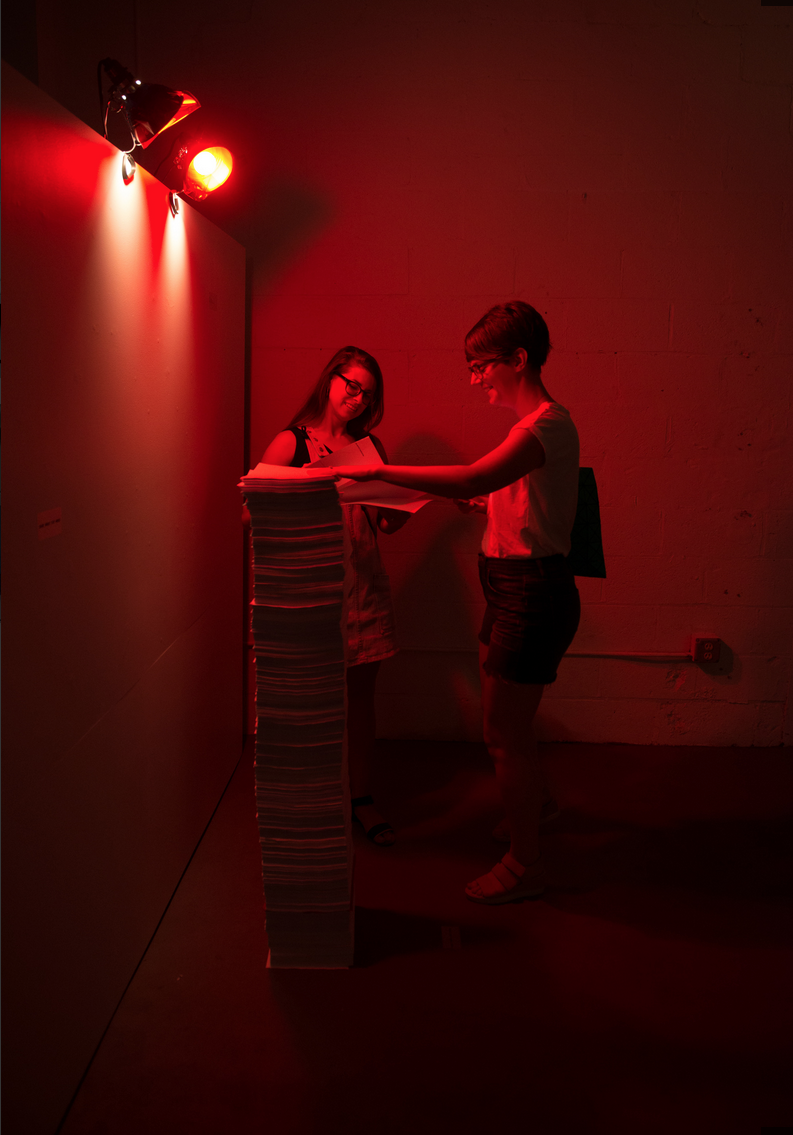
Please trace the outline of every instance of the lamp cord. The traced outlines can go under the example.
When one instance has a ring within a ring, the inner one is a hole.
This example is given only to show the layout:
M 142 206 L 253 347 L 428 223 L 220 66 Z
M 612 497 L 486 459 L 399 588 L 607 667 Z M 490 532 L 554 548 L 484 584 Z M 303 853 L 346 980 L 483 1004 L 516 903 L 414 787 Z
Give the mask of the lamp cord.
M 104 65 L 104 61 L 100 61 L 97 67 L 97 76 L 100 106 L 100 113 L 103 123 L 103 135 L 106 140 L 108 137 L 107 124 L 112 98 L 112 92 L 115 88 L 112 89 L 106 100 L 102 88 L 102 70 Z M 130 131 L 131 138 L 133 142 L 131 149 L 119 152 L 126 155 L 131 155 L 140 144 L 130 121 L 126 108 L 124 108 L 125 120 Z
M 101 60 L 97 66 L 97 76 L 100 110 L 100 117 L 103 122 L 103 136 L 107 139 L 107 119 L 109 108 L 110 99 L 105 100 L 102 88 L 102 73 L 103 63 Z

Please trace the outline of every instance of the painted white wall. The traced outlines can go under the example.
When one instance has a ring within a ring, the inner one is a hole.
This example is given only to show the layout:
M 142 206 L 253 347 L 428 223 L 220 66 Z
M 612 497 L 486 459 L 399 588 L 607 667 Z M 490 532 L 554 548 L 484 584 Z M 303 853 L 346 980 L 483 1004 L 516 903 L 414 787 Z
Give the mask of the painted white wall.
M 238 481 L 243 459 L 244 249 L 188 207 L 172 219 L 164 187 L 140 170 L 130 187 L 122 184 L 119 153 L 35 86 L 3 65 L 5 337 L 4 569 L 5 573 L 4 729 L 5 957 L 5 1105 L 8 1127 L 34 1135 L 54 1132 L 241 753 L 241 554 Z M 62 532 L 40 540 L 36 518 L 59 508 Z

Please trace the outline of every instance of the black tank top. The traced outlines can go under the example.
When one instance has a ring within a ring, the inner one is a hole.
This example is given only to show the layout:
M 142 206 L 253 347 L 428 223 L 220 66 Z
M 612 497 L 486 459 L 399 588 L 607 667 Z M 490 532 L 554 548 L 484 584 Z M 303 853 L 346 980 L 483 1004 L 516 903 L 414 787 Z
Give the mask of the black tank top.
M 286 428 L 295 435 L 296 443 L 295 453 L 289 464 L 292 467 L 301 467 L 307 464 L 311 461 L 307 443 L 307 431 L 305 426 L 291 426 Z
M 307 443 L 307 428 L 304 426 L 291 426 L 287 428 L 288 432 L 292 432 L 296 440 L 296 446 L 295 453 L 292 459 L 289 463 L 290 467 L 301 467 L 309 463 L 311 459 Z M 363 434 L 364 439 L 372 435 L 367 434 Z

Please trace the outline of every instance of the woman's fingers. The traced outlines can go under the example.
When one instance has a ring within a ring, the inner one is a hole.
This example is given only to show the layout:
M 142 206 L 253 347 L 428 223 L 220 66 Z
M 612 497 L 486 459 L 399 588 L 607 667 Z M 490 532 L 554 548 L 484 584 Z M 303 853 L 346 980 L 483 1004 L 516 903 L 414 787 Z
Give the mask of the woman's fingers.
M 329 466 L 328 471 L 340 477 L 356 480 L 366 480 L 374 478 L 376 474 L 376 467 L 354 465 L 356 466 Z

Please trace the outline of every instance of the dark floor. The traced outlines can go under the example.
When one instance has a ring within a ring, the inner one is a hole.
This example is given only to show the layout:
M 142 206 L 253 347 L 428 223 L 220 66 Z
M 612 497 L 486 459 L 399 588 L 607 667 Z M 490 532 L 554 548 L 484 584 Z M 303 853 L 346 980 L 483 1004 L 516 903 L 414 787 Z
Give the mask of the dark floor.
M 480 745 L 383 741 L 379 795 L 398 831 L 398 846 L 381 850 L 359 840 L 356 860 L 356 967 L 337 971 L 267 971 L 250 754 L 246 754 L 98 1053 L 63 1129 L 65 1135 L 260 1135 L 401 1135 L 405 1133 L 608 1133 L 612 1135 L 758 1135 L 762 1126 L 793 1124 L 790 1065 L 791 921 L 791 750 L 546 745 L 548 770 L 564 812 L 544 840 L 551 884 L 542 899 L 491 909 L 468 903 L 463 884 L 489 867 L 502 853 L 488 836 L 498 811 L 489 760 Z

